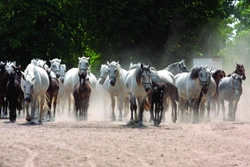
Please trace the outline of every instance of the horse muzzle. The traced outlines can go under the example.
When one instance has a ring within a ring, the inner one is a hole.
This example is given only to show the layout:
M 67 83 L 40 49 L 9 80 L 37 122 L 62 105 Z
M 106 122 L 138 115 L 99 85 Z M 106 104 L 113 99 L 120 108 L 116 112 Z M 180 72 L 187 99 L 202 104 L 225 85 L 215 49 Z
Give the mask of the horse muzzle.
M 60 78 L 60 73 L 56 73 L 56 78 L 60 79 L 58 78 Z
M 25 98 L 25 102 L 30 103 L 31 101 L 31 97 L 27 96 Z
M 147 93 L 151 91 L 152 88 L 148 85 L 144 85 L 144 88 Z
M 110 84 L 111 86 L 115 86 L 116 80 L 115 78 L 110 78 Z
M 103 77 L 102 79 L 101 77 L 98 81 L 99 84 L 102 85 L 103 85 L 104 81 Z

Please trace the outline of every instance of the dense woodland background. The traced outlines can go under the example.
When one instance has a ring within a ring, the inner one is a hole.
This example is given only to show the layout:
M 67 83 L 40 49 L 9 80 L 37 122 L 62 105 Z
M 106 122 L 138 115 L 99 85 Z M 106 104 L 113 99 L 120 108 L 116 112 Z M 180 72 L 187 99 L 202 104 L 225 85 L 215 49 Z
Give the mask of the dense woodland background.
M 232 0 L 156 0 L 69 0 L 0 0 L 0 49 L 1 61 L 15 61 L 25 67 L 29 63 L 32 58 L 40 58 L 46 60 L 57 58 L 61 58 L 63 63 L 67 64 L 67 69 L 77 66 L 78 57 L 83 55 L 90 56 L 92 72 L 98 72 L 101 64 L 107 61 L 118 61 L 122 64 L 124 68 L 128 68 L 130 62 L 137 62 L 150 63 L 158 69 L 163 68 L 172 63 L 185 58 L 187 65 L 191 66 L 192 58 L 201 56 L 206 57 L 222 57 L 225 66 L 235 66 L 235 62 L 246 62 L 250 60 L 250 0 L 242 0 L 238 1 Z

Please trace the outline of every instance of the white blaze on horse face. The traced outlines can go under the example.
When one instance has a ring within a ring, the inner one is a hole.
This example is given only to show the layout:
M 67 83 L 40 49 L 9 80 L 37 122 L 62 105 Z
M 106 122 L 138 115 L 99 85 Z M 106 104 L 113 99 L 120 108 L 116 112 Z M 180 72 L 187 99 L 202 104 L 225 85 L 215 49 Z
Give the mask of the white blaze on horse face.
M 149 68 L 150 68 L 149 66 L 148 68 L 144 68 L 142 71 L 141 76 L 141 81 L 143 85 L 143 87 L 144 87 L 146 92 L 152 91 L 151 90 L 151 76 Z
M 118 71 L 117 67 L 113 65 L 109 65 L 109 70 L 108 68 L 109 76 L 110 84 L 111 86 L 115 86 L 117 75 L 118 77 Z
M 104 64 L 101 65 L 100 74 L 100 78 L 98 80 L 99 84 L 102 85 L 103 85 L 103 84 L 107 77 L 109 73 L 108 72 L 108 66 Z
M 61 74 L 60 73 L 60 61 L 51 61 L 50 60 L 51 64 L 50 70 L 54 72 L 55 73 L 57 78 L 59 78 Z
M 88 69 L 89 67 L 89 63 L 88 62 L 89 58 L 83 57 L 81 58 L 79 58 L 78 70 L 78 74 L 81 76 L 86 76 L 87 74 Z
M 23 89 L 24 93 L 24 98 L 26 102 L 30 103 L 31 101 L 34 88 L 33 85 L 34 85 L 33 82 L 34 79 L 30 79 L 32 80 L 25 80 L 25 82 L 23 86 L 24 90 Z

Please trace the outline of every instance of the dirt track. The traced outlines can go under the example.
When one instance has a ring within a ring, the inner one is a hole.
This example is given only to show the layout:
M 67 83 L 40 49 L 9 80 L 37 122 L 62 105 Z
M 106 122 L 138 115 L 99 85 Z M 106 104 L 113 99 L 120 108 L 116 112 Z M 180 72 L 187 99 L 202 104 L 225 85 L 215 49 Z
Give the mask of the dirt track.
M 250 122 L 249 103 L 248 96 L 249 92 L 245 91 L 241 99 L 239 104 L 235 122 L 222 122 L 222 114 L 215 120 L 211 114 L 211 122 L 196 124 L 178 122 L 175 124 L 171 122 L 170 112 L 166 116 L 167 121 L 158 127 L 154 127 L 152 123 L 145 122 L 143 127 L 139 127 L 134 125 L 127 125 L 126 121 L 122 122 L 110 122 L 109 119 L 103 117 L 103 111 L 100 109 L 102 105 L 95 101 L 95 105 L 92 104 L 89 113 L 89 120 L 84 122 L 76 122 L 68 114 L 62 115 L 58 115 L 55 122 L 46 122 L 41 125 L 28 125 L 24 118 L 19 118 L 15 124 L 11 123 L 6 119 L 0 119 L 0 132 L 1 136 L 0 145 L 0 167 L 11 166 L 43 167 L 52 166 L 82 166 L 86 167 L 91 166 L 109 167 L 114 166 L 151 166 L 190 167 L 205 166 L 214 167 L 223 166 L 227 167 L 232 166 L 240 166 L 238 167 L 250 166 Z
M 136 165 L 141 166 L 238 166 L 250 166 L 250 122 L 244 122 L 240 120 L 233 122 L 224 122 L 216 120 L 209 123 L 194 124 L 186 123 L 178 123 L 174 124 L 169 121 L 158 127 L 154 127 L 151 123 L 145 123 L 144 127 L 126 125 L 126 122 L 115 122 L 95 120 L 84 122 L 76 122 L 72 120 L 59 120 L 55 122 L 46 122 L 41 125 L 28 125 L 24 119 L 18 119 L 14 125 L 7 120 L 0 120 L 0 127 L 1 139 L 0 146 L 1 150 L 0 155 L 0 166 L 99 166 L 132 166 Z

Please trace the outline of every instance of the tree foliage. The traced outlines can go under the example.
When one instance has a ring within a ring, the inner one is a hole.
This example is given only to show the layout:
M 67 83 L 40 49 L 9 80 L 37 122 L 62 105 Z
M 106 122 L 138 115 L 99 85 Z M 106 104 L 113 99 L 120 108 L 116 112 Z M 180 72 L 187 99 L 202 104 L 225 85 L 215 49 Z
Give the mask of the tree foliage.
M 38 57 L 47 60 L 57 57 L 62 59 L 65 64 L 70 68 L 77 65 L 77 58 L 84 54 L 90 57 L 93 70 L 98 70 L 100 63 L 113 60 L 126 64 L 133 62 L 141 61 L 146 63 L 150 62 L 157 67 L 162 68 L 173 62 L 183 58 L 188 61 L 197 56 L 216 56 L 219 50 L 223 48 L 231 31 L 228 23 L 232 22 L 230 15 L 235 10 L 232 4 L 233 0 L 211 0 L 207 1 L 195 0 L 182 1 L 182 0 L 169 1 L 163 0 L 141 0 L 127 1 L 109 0 L 105 1 L 95 0 L 76 0 L 72 1 L 66 0 L 0 0 L 0 52 L 2 56 L 2 60 L 17 60 L 20 64 L 27 65 L 33 57 Z

